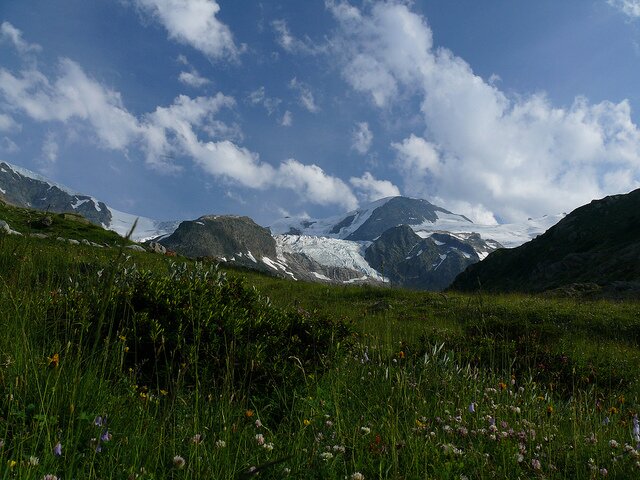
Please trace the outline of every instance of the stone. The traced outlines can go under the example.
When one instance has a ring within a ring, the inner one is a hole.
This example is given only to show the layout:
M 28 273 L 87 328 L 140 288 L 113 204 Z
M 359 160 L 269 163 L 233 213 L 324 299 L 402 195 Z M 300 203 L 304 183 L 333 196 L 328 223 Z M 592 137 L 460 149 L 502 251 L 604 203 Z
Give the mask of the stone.
M 149 243 L 149 249 L 151 252 L 160 254 L 165 255 L 167 251 L 166 247 L 165 247 L 159 243 L 154 241 L 153 241 Z

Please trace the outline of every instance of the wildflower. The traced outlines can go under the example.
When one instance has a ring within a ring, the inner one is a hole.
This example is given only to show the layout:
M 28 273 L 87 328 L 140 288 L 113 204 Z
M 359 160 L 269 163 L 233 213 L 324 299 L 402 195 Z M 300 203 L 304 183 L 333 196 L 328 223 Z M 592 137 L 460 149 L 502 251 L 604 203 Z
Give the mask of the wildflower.
M 30 456 L 28 462 L 30 466 L 35 466 L 39 465 L 39 458 L 35 456 Z
M 609 446 L 614 449 L 618 447 L 619 446 L 618 442 L 614 439 L 613 439 L 609 441 Z
M 609 425 L 610 421 L 609 417 L 607 415 L 603 420 L 602 424 L 606 426 Z
M 272 451 L 274 448 L 274 444 L 272 443 L 265 443 L 263 446 L 264 449 L 268 451 Z
M 195 445 L 199 445 L 202 441 L 202 435 L 198 433 L 191 438 L 191 443 Z
M 286 466 L 283 470 L 283 472 L 285 475 L 289 475 L 291 473 L 291 469 L 287 467 Z
M 638 415 L 636 413 L 633 418 L 633 433 L 634 439 L 636 442 L 640 442 L 640 423 L 638 419 Z
M 43 478 L 43 480 L 58 480 L 58 477 L 56 475 L 52 474 L 46 474 Z
M 258 419 L 256 419 L 255 423 L 255 427 L 257 428 L 261 428 L 263 426 L 260 420 Z
M 400 359 L 404 359 L 405 357 L 405 355 L 404 351 L 400 351 L 398 354 L 398 356 Z
M 600 471 L 599 471 L 602 476 L 607 476 L 608 474 L 608 472 L 606 468 L 601 468 Z
M 185 467 L 186 463 L 185 459 L 181 456 L 177 455 L 173 457 L 173 462 L 174 466 L 178 469 L 182 469 Z
M 95 426 L 102 426 L 106 424 L 106 417 L 104 418 L 101 416 L 97 416 L 94 420 L 94 422 L 93 422 Z
M 4 447 L 5 443 L 3 439 L 0 439 L 0 449 L 2 449 Z
M 518 454 L 515 454 L 516 461 L 519 463 L 522 463 L 524 459 L 524 455 L 520 453 L 516 453 Z
M 304 419 L 303 422 L 303 424 L 305 427 L 310 425 L 311 423 L 311 421 L 307 419 Z
M 101 441 L 106 442 L 110 441 L 112 439 L 112 435 L 107 431 L 109 430 L 105 430 L 105 432 L 100 436 Z
M 215 446 L 218 448 L 225 448 L 226 446 L 226 442 L 223 440 L 220 439 L 215 442 Z
M 48 359 L 48 365 L 53 365 L 54 368 L 57 368 L 59 365 L 59 355 L 58 353 L 54 353 L 52 357 L 47 357 Z
M 531 464 L 532 468 L 535 470 L 541 470 L 541 462 L 537 459 L 532 459 Z
M 549 404 L 548 403 L 546 410 L 547 415 L 549 416 L 553 413 L 554 409 L 553 405 Z
M 159 389 L 161 390 L 159 391 L 162 396 L 166 396 L 168 395 L 168 391 L 163 389 Z
M 17 465 L 17 461 L 13 460 L 9 460 L 7 463 L 9 467 L 10 468 L 12 469 L 13 468 Z
M 372 430 L 368 427 L 364 426 L 360 428 L 361 432 L 366 435 L 367 433 L 368 435 L 371 431 Z
M 365 478 L 363 474 L 359 472 L 356 472 L 351 475 L 350 480 L 364 480 Z
M 328 461 L 333 458 L 333 454 L 329 452 L 324 452 L 320 454 L 320 456 L 324 461 Z
M 346 449 L 344 446 L 338 445 L 334 445 L 332 448 L 334 452 L 339 453 L 345 453 Z
M 258 445 L 264 445 L 265 441 L 264 436 L 263 434 L 256 434 L 255 436 L 255 440 L 256 440 Z
M 59 442 L 54 446 L 53 450 L 53 454 L 56 456 L 61 456 L 62 454 L 62 446 L 60 442 Z
M 505 390 L 507 386 L 506 383 L 502 382 L 499 382 L 498 386 L 500 390 Z
M 475 402 L 471 402 L 468 408 L 468 411 L 471 413 L 475 413 Z
M 250 409 L 248 409 L 247 411 L 246 409 L 245 416 L 248 418 L 252 417 L 254 415 L 254 411 Z
M 613 406 L 609 408 L 609 412 L 611 415 L 615 415 L 615 414 L 619 413 L 619 409 L 614 406 Z

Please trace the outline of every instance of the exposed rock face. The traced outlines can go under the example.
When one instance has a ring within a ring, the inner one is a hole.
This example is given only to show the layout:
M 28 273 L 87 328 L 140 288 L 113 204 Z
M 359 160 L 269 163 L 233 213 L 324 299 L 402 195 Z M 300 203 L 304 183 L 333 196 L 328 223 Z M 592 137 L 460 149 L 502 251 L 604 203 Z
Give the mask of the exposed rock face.
M 4 191 L 0 193 L 0 198 L 13 205 L 28 207 L 34 209 L 59 213 L 70 212 L 78 213 L 96 225 L 104 226 L 110 224 L 112 219 L 111 213 L 105 204 L 86 195 L 74 194 L 48 182 L 44 179 L 38 179 L 23 175 L 7 163 L 0 162 L 0 187 Z
M 373 241 L 389 229 L 401 225 L 418 225 L 425 222 L 435 222 L 438 218 L 436 212 L 441 212 L 447 214 L 451 214 L 451 212 L 436 206 L 425 200 L 402 197 L 394 197 L 379 207 L 375 209 L 369 218 L 356 230 L 345 239 L 350 240 L 366 240 Z M 348 217 L 339 224 L 334 227 L 339 232 L 342 228 L 350 226 L 349 219 L 353 220 L 356 217 Z
M 159 240 L 163 246 L 185 256 L 193 258 L 208 257 L 229 260 L 234 259 L 240 264 L 255 266 L 262 257 L 276 258 L 276 249 L 275 242 L 269 230 L 258 225 L 250 217 L 208 215 L 193 221 L 183 221 L 172 235 Z
M 435 233 L 428 238 L 421 238 L 406 224 L 387 230 L 366 249 L 365 258 L 371 266 L 380 272 L 393 283 L 407 287 L 431 290 L 441 290 L 447 287 L 456 276 L 468 266 L 480 260 L 474 246 L 491 251 L 499 246 L 488 245 L 477 235 L 472 235 L 467 239 L 462 239 L 447 233 Z
M 513 291 L 538 292 L 571 286 L 571 290 L 579 290 L 577 284 L 596 284 L 607 289 L 623 290 L 640 282 L 640 188 L 628 194 L 607 197 L 576 209 L 544 234 L 518 248 L 494 252 L 481 263 L 470 267 L 455 280 L 451 289 L 464 290 Z

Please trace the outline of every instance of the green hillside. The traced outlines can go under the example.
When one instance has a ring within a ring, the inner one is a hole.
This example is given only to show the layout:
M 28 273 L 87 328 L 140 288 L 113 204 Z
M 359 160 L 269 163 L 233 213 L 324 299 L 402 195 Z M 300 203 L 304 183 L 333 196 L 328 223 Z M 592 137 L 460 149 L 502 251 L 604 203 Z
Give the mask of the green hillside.
M 0 248 L 0 477 L 24 479 L 63 478 L 218 479 L 267 478 L 271 479 L 578 478 L 634 478 L 639 472 L 635 419 L 640 406 L 640 303 L 591 302 L 513 295 L 498 296 L 426 293 L 387 288 L 327 285 L 287 281 L 244 270 L 219 270 L 213 265 L 122 249 L 72 245 L 49 239 L 1 235 Z M 24 227 L 18 211 L 5 212 L 7 220 L 17 231 Z M 61 236 L 71 237 L 72 224 L 58 218 Z

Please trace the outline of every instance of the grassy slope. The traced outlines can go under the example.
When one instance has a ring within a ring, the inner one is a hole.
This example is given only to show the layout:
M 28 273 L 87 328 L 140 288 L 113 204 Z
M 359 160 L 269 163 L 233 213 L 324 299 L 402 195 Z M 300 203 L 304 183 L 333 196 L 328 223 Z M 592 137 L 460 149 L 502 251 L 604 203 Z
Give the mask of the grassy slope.
M 140 377 L 126 362 L 131 333 L 91 349 L 81 348 L 80 332 L 93 333 L 96 327 L 81 320 L 109 306 L 102 301 L 68 303 L 52 317 L 51 300 L 64 290 L 81 299 L 107 288 L 109 274 L 118 265 L 129 272 L 148 269 L 162 276 L 172 271 L 169 259 L 160 256 L 78 246 L 73 248 L 53 241 L 0 236 L 0 445 L 0 477 L 40 479 L 49 472 L 64 478 L 240 478 L 251 466 L 263 466 L 261 478 L 344 478 L 360 472 L 367 478 L 565 478 L 591 478 L 606 469 L 610 478 L 632 478 L 638 472 L 632 419 L 639 408 L 640 390 L 636 377 L 640 361 L 640 304 L 591 302 L 522 296 L 477 296 L 425 293 L 366 287 L 339 287 L 286 281 L 248 272 L 231 270 L 227 273 L 268 296 L 275 307 L 295 310 L 310 318 L 344 319 L 358 332 L 357 340 L 322 375 L 301 367 L 297 388 L 274 386 L 250 396 L 230 377 L 215 386 L 179 383 L 166 391 Z M 204 300 L 194 296 L 184 312 L 197 312 Z M 107 427 L 94 425 L 96 415 L 109 416 Z M 187 462 L 182 470 L 172 459 L 179 454 Z M 279 359 L 297 369 L 296 357 Z M 58 440 L 63 448 L 61 457 L 52 452 Z M 19 231 L 19 217 L 5 219 Z M 89 312 L 70 308 L 82 304 Z M 280 338 L 284 347 L 294 339 Z M 58 352 L 59 366 L 50 361 Z M 108 430 L 109 441 L 99 440 Z M 273 308 L 262 302 L 265 312 Z M 61 236 L 73 237 L 63 229 Z

